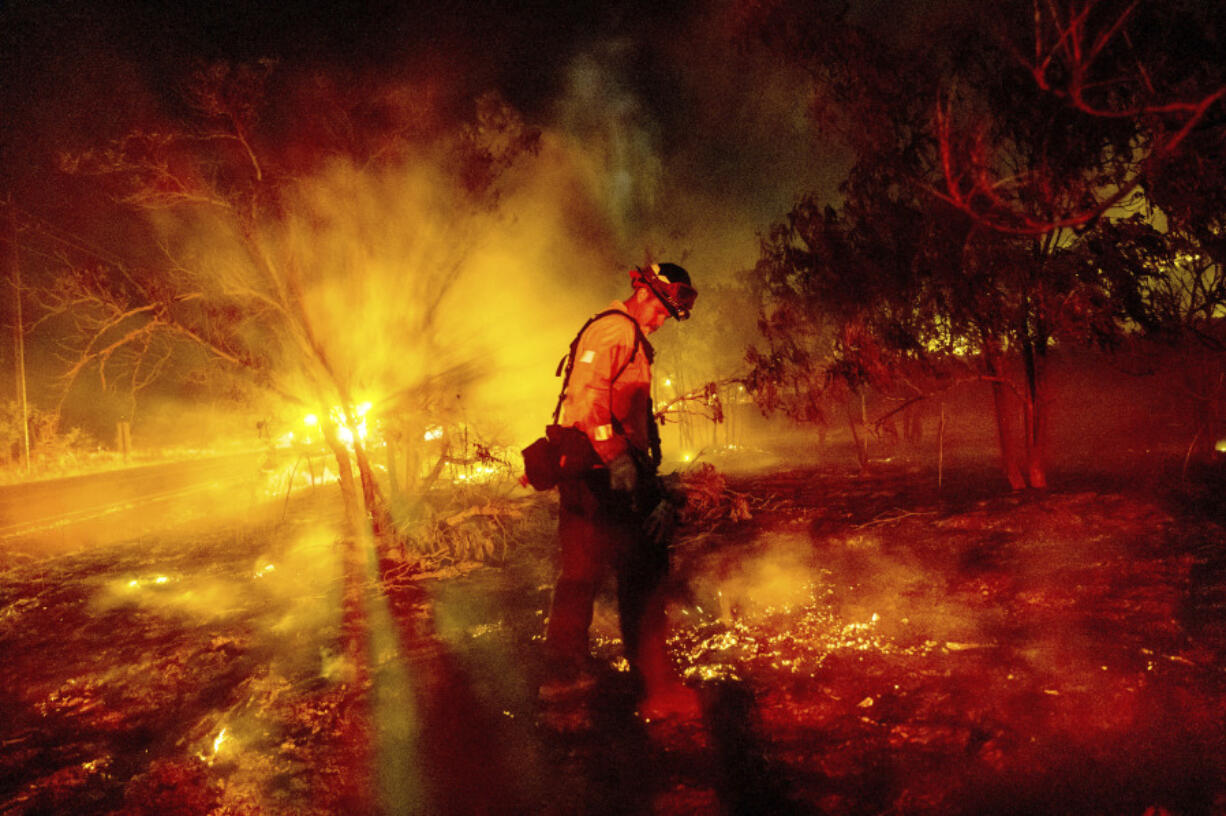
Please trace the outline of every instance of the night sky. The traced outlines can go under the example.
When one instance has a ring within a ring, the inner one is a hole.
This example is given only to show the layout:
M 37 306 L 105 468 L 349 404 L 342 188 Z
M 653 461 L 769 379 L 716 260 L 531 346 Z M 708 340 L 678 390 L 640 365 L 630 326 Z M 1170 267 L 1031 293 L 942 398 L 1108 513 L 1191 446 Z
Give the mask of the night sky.
M 808 92 L 803 79 L 729 34 L 728 9 L 719 4 L 641 2 L 534 4 L 499 2 L 423 3 L 186 3 L 109 0 L 97 3 L 7 1 L 2 7 L 3 185 L 36 198 L 56 153 L 113 138 L 156 115 L 173 114 L 182 78 L 201 64 L 275 59 L 287 73 L 325 74 L 341 85 L 394 81 L 438 87 L 457 116 L 464 116 L 476 95 L 495 89 L 533 123 L 548 127 L 559 122 L 582 66 L 597 66 L 609 91 L 595 90 L 621 117 L 629 107 L 670 173 L 668 185 L 702 197 L 732 195 L 727 206 L 752 218 L 747 236 L 782 214 L 804 183 L 831 189 L 843 168 L 819 152 L 811 124 L 804 118 Z M 590 97 L 583 104 L 589 117 L 602 115 Z M 699 234 L 692 243 L 703 244 L 711 238 Z

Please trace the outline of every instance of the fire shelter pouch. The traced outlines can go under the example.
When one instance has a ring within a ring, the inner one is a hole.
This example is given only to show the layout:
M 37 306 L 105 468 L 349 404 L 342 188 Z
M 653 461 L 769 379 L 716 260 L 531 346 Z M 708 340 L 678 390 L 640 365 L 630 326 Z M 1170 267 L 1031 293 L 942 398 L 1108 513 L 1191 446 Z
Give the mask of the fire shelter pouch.
M 552 442 L 546 437 L 541 437 L 522 450 L 525 477 L 530 485 L 535 489 L 539 491 L 549 490 L 556 485 L 559 479 L 559 457 Z
M 538 439 L 522 450 L 525 466 L 525 476 L 529 484 L 538 490 L 549 490 L 563 479 L 576 477 L 596 467 L 601 462 L 585 432 L 575 428 L 556 425 L 547 426 L 545 436 Z
M 556 449 L 558 456 L 558 472 L 560 478 L 574 478 L 600 465 L 601 461 L 586 433 L 574 427 L 566 427 L 554 424 L 546 427 L 546 435 Z

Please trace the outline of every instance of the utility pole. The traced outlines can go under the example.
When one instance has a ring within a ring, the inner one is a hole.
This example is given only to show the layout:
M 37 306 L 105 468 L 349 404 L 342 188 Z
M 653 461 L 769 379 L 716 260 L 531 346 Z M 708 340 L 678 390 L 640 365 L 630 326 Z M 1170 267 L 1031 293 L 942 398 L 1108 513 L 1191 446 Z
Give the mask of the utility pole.
M 20 408 L 24 463 L 27 475 L 31 469 L 28 407 L 24 353 L 24 333 L 22 307 L 22 291 L 17 237 L 18 235 L 16 213 L 10 196 L 8 202 L 10 235 L 9 246 L 9 262 L 15 307 L 15 319 L 13 327 L 14 339 L 17 401 Z

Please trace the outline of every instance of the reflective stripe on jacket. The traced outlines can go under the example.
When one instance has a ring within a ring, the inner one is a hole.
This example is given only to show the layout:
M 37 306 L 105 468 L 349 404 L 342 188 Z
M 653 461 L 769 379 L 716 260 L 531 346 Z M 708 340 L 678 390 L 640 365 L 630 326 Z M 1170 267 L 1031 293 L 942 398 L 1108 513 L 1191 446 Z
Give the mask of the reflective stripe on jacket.
M 572 370 L 559 418 L 559 424 L 579 428 L 587 434 L 600 458 L 607 463 L 625 451 L 629 443 L 645 454 L 649 451 L 649 425 L 652 412 L 650 346 L 644 338 L 636 354 L 636 327 L 623 302 L 615 301 L 607 308 L 621 312 L 627 316 L 609 315 L 590 324 L 579 339 L 575 351 Z

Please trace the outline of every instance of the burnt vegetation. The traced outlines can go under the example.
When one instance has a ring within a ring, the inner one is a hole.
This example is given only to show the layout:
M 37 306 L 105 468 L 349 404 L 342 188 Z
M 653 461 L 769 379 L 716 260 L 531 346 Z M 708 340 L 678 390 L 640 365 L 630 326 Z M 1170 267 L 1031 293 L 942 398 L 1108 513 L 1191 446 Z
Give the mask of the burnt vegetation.
M 661 340 L 655 403 L 687 507 L 673 549 L 672 658 L 704 700 L 700 720 L 642 722 L 606 591 L 593 621 L 594 690 L 576 700 L 541 701 L 541 631 L 556 563 L 556 498 L 519 487 L 518 432 L 479 410 L 474 394 L 524 376 L 493 369 L 491 349 L 548 328 L 525 318 L 481 336 L 502 294 L 470 300 L 477 255 L 491 253 L 495 281 L 560 279 L 491 246 L 507 223 L 531 219 L 533 178 L 567 188 L 565 225 L 604 253 L 621 227 L 578 193 L 590 156 L 557 157 L 565 141 L 498 93 L 444 97 L 433 84 L 302 69 L 273 59 L 205 61 L 168 79 L 159 102 L 129 100 L 96 140 L 57 143 L 42 168 L 78 207 L 14 189 L 0 202 L 13 298 L 8 320 L 36 363 L 31 402 L 0 409 L 5 481 L 87 470 L 106 453 L 75 420 L 146 434 L 156 404 L 207 404 L 220 425 L 258 427 L 260 482 L 196 512 L 166 510 L 159 521 L 60 556 L 29 555 L 63 531 L 32 533 L 0 559 L 0 812 L 145 814 L 461 813 L 1226 814 L 1226 273 L 1226 13 L 1219 3 L 1099 0 L 932 4 L 929 13 L 884 24 L 852 2 L 736 2 L 719 19 L 730 48 L 755 49 L 808 77 L 811 125 L 851 157 L 836 196 L 806 189 L 764 230 L 751 268 L 713 270 L 685 332 Z

